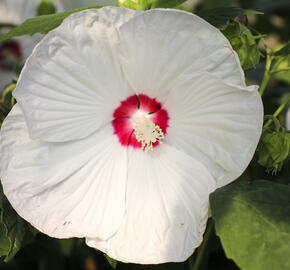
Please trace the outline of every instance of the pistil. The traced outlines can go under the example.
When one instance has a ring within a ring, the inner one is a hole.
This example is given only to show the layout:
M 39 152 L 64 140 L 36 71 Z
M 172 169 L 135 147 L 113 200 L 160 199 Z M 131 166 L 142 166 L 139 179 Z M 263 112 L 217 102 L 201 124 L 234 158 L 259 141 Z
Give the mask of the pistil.
M 164 139 L 164 134 L 161 128 L 157 125 L 155 125 L 151 119 L 149 114 L 138 112 L 136 116 L 133 117 L 133 127 L 135 136 L 137 141 L 141 143 L 141 148 L 146 152 L 153 149 L 153 144 L 157 142 L 161 143 L 160 140 Z

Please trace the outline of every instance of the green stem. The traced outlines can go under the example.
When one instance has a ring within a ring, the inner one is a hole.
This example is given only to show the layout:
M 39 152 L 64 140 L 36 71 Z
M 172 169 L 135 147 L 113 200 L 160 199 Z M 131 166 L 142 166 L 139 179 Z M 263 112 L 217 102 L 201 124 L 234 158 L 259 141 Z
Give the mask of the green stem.
M 16 88 L 16 84 L 12 84 L 10 85 L 4 90 L 2 94 L 1 101 L 3 103 L 5 103 L 6 95 L 10 93 L 11 92 L 12 94 L 12 91 Z
M 273 117 L 277 117 L 283 110 L 287 105 L 289 105 L 290 98 L 288 98 L 277 108 L 278 109 L 274 112 Z M 263 128 L 266 129 L 268 127 L 269 127 L 273 120 L 271 119 L 269 119 L 266 124 L 265 124 Z
M 270 54 L 270 51 L 267 47 L 266 49 L 266 54 L 267 52 L 266 59 L 266 63 L 265 70 L 262 82 L 260 86 L 259 91 L 260 95 L 262 96 L 265 90 L 271 76 L 270 71 L 271 64 L 272 62 L 272 58 Z
M 259 34 L 261 35 L 257 35 L 253 36 L 254 39 L 257 40 L 255 39 L 260 39 L 266 37 L 266 35 L 264 34 Z
M 212 219 L 209 219 L 207 229 L 204 236 L 204 239 L 201 245 L 198 249 L 198 252 L 193 267 L 189 268 L 192 270 L 199 270 L 202 264 L 203 259 L 205 254 L 206 249 L 210 239 L 210 237 L 213 231 L 214 227 L 214 223 Z

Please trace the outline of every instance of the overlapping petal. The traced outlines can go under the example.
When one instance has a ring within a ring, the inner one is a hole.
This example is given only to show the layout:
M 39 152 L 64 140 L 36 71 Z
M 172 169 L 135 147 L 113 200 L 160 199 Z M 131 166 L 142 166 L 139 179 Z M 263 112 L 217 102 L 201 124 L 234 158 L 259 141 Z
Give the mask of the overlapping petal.
M 128 262 L 135 262 L 147 264 L 153 264 L 171 261 L 177 262 L 186 260 L 201 242 L 208 216 L 208 196 L 215 189 L 216 185 L 214 180 L 206 168 L 198 161 L 176 149 L 163 143 L 152 152 L 144 154 L 144 152 L 131 149 L 128 154 L 128 175 L 126 195 L 126 213 L 122 224 L 116 234 L 106 241 L 94 238 L 87 238 L 87 244 L 103 251 L 117 260 Z
M 51 236 L 61 238 L 90 236 L 106 239 L 114 233 L 120 225 L 125 211 L 125 194 L 127 171 L 127 155 L 126 148 L 121 147 L 116 137 L 112 135 L 113 130 L 110 124 L 101 130 L 94 133 L 85 139 L 64 143 L 48 143 L 30 139 L 23 115 L 18 105 L 15 105 L 11 112 L 5 120 L 1 129 L 1 141 L 0 172 L 2 185 L 5 193 L 10 202 L 19 214 L 41 231 Z
M 165 141 L 169 144 L 199 160 L 205 165 L 217 181 L 219 187 L 225 185 L 238 177 L 246 168 L 253 156 L 260 136 L 263 120 L 263 107 L 260 96 L 257 91 L 251 88 L 241 88 L 226 84 L 219 79 L 208 73 L 195 73 L 189 78 L 182 76 L 174 84 L 166 103 L 164 105 L 170 113 L 170 123 Z
M 38 45 L 24 67 L 14 94 L 24 112 L 30 134 L 33 139 L 40 139 L 48 141 L 66 141 L 85 137 L 112 120 L 113 111 L 124 98 L 133 93 L 124 79 L 121 67 L 116 55 L 118 43 L 118 25 L 127 20 L 138 13 L 125 9 L 105 8 L 100 10 L 90 10 L 75 14 L 66 19 L 62 25 L 54 31 L 50 32 Z
M 202 19 L 195 15 L 182 11 L 162 9 L 155 9 L 143 13 L 142 16 L 137 16 L 121 26 L 120 31 L 120 50 L 122 66 L 126 77 L 130 84 L 137 94 L 144 93 L 152 97 L 157 97 L 162 102 L 166 99 L 168 92 L 172 90 L 172 84 L 177 77 L 182 74 L 191 77 L 195 72 L 205 71 L 209 72 L 213 75 L 218 77 L 227 83 L 240 86 L 245 86 L 244 75 L 239 63 L 238 57 L 225 37 L 215 28 Z

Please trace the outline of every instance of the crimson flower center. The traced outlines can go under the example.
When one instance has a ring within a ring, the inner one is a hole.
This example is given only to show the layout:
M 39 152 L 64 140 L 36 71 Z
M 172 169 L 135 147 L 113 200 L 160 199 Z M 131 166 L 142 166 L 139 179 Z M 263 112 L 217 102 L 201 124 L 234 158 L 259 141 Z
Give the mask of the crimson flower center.
M 122 101 L 121 102 L 119 107 L 115 109 L 113 116 L 114 120 L 112 122 L 114 130 L 114 134 L 118 136 L 119 142 L 126 147 L 131 146 L 134 148 L 140 148 L 146 152 L 152 149 L 160 144 L 162 139 L 164 139 L 168 125 L 169 117 L 167 112 L 155 98 L 151 98 L 144 94 L 137 95 L 133 95 Z

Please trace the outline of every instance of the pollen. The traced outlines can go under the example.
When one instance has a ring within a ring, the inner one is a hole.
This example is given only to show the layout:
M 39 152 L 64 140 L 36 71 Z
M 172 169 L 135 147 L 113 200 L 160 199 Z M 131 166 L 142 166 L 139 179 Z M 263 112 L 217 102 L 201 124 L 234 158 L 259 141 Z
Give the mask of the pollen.
M 137 115 L 133 117 L 133 127 L 136 140 L 142 144 L 141 148 L 146 152 L 150 150 L 153 150 L 153 144 L 157 142 L 161 143 L 161 141 L 164 137 L 164 134 L 162 130 L 159 126 L 154 124 L 149 115 L 145 113 L 138 113 Z

